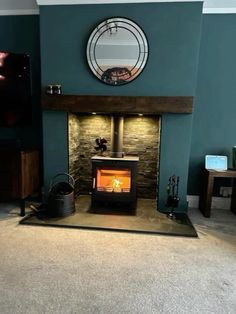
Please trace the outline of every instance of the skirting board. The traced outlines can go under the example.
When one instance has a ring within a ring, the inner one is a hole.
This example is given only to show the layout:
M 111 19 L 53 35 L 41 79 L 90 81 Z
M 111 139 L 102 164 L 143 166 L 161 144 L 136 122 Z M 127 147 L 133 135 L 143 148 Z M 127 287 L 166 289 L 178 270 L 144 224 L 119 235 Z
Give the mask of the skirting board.
M 214 209 L 230 209 L 231 202 L 231 198 L 221 197 L 212 197 L 212 204 L 211 208 Z M 199 196 L 197 195 L 187 195 L 188 207 L 191 208 L 198 208 L 199 206 Z

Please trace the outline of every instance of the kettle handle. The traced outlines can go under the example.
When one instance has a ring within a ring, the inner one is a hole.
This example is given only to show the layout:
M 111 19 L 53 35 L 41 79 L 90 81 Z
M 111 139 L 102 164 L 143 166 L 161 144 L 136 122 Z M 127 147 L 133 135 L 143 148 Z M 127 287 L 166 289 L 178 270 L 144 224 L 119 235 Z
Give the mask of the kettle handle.
M 75 185 L 75 181 L 74 179 L 70 174 L 66 173 L 59 173 L 53 177 L 50 181 L 50 190 L 51 190 L 54 184 L 54 181 L 57 177 L 62 176 L 67 176 L 68 180 L 68 182 L 71 186 L 73 189 Z

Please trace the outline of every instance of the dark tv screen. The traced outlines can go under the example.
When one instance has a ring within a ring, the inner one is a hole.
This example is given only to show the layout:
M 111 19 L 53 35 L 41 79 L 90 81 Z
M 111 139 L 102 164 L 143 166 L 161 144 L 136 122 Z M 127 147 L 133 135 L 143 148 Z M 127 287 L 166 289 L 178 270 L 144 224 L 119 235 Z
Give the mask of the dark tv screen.
M 26 126 L 31 124 L 32 120 L 32 111 L 31 88 L 30 65 L 30 59 L 29 55 L 25 54 L 19 54 L 0 51 L 0 127 L 9 127 Z

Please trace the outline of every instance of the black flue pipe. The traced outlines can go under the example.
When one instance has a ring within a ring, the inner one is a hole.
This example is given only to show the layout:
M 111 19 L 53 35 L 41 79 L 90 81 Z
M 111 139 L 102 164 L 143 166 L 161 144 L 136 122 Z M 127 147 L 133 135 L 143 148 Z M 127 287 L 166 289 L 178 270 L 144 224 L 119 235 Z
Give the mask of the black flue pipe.
M 124 117 L 119 115 L 113 115 L 111 118 L 111 157 L 118 158 L 120 158 L 124 156 L 123 149 L 123 137 L 124 121 Z

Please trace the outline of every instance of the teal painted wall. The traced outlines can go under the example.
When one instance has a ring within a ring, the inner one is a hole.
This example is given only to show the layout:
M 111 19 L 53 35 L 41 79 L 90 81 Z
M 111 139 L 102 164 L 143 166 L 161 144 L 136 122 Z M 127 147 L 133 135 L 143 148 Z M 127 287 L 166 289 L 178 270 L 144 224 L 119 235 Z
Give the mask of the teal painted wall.
M 201 186 L 200 171 L 204 164 L 204 158 L 206 154 L 227 155 L 229 158 L 229 166 L 232 166 L 232 146 L 236 145 L 236 90 L 235 86 L 236 78 L 236 14 L 223 14 L 203 15 L 203 20 L 201 46 L 199 60 L 198 81 L 193 126 L 192 142 L 190 160 L 188 194 L 199 195 L 199 187 Z
M 44 90 L 47 84 L 58 83 L 62 84 L 63 93 L 70 94 L 119 95 L 151 95 L 180 96 L 195 95 L 198 57 L 200 42 L 202 11 L 202 3 L 166 3 L 95 5 L 69 6 L 40 6 L 41 59 L 42 63 L 42 86 Z M 86 59 L 86 46 L 89 35 L 99 22 L 114 15 L 130 18 L 140 25 L 145 32 L 149 42 L 150 53 L 147 65 L 141 75 L 132 83 L 117 87 L 105 85 L 97 80 L 88 67 Z M 192 115 L 163 115 L 162 120 L 160 168 L 159 208 L 165 211 L 166 187 L 170 175 L 175 174 L 180 176 L 180 186 L 181 210 L 186 210 L 187 179 L 192 123 Z M 48 190 L 48 179 L 60 171 L 68 171 L 67 153 L 66 113 L 55 113 L 44 111 L 44 158 L 45 190 Z M 54 141 L 48 134 L 58 133 L 60 134 L 60 140 Z M 54 164 L 57 158 L 57 165 Z
M 168 3 L 151 3 L 147 4 L 100 5 L 46 6 L 40 7 L 42 78 L 42 85 L 45 86 L 51 82 L 61 82 L 65 94 L 98 94 L 127 95 L 135 94 L 148 95 L 194 95 L 196 85 L 196 73 L 199 43 L 202 5 L 198 3 Z M 132 19 L 142 27 L 148 39 L 150 52 L 148 62 L 142 74 L 134 82 L 116 88 L 102 84 L 97 80 L 88 67 L 86 59 L 86 46 L 89 35 L 99 22 L 114 15 Z
M 31 61 L 32 88 L 33 108 L 33 125 L 30 127 L 10 128 L 0 128 L 0 143 L 5 141 L 14 143 L 17 141 L 19 146 L 28 147 L 35 147 L 37 148 L 41 146 L 42 138 L 40 95 L 40 50 L 39 43 L 40 45 L 39 34 L 39 16 L 36 15 L 28 16 L 0 16 L 0 50 L 18 53 L 26 53 L 30 55 Z
M 48 191 L 50 181 L 53 175 L 63 172 L 68 172 L 68 168 L 67 133 L 67 113 L 60 111 L 56 112 L 50 111 L 46 111 L 43 116 L 43 124 L 44 126 L 43 131 L 43 135 L 44 143 L 43 141 L 44 161 L 44 167 L 46 167 L 47 171 L 44 171 L 44 180 L 46 183 L 47 189 L 44 191 Z M 50 166 L 53 169 L 49 169 Z
M 183 114 L 179 115 L 169 114 L 162 115 L 161 143 L 160 156 L 160 171 L 159 198 L 159 207 L 163 210 L 165 209 L 166 195 L 166 188 L 169 177 L 174 174 L 180 177 L 179 191 L 180 199 L 180 210 L 187 210 L 187 201 L 186 203 L 187 187 L 188 170 L 191 140 L 192 115 Z

